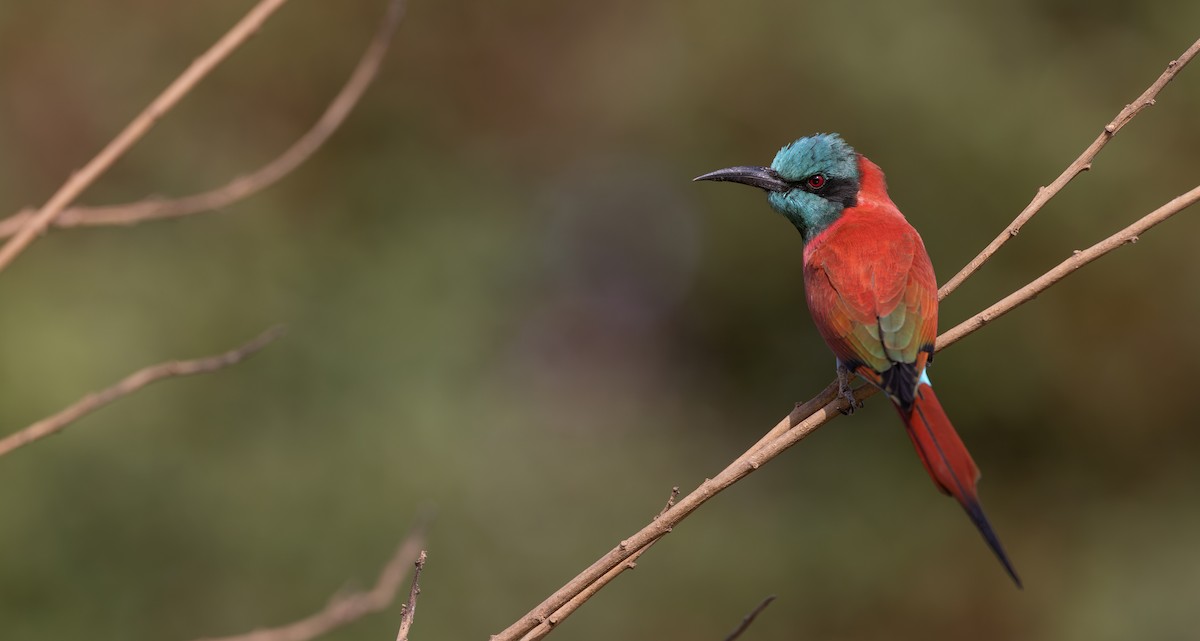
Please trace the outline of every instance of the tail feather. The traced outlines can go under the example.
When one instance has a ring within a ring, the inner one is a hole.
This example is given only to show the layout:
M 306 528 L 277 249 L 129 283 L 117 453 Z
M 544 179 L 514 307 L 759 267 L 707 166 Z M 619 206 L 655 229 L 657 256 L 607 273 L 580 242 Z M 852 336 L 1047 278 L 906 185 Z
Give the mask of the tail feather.
M 922 375 L 912 406 L 906 410 L 896 404 L 896 408 L 906 425 L 906 430 L 916 449 L 918 454 L 937 487 L 944 493 L 952 496 L 959 502 L 1016 585 L 1021 588 L 1021 581 L 988 520 L 977 497 L 976 484 L 979 477 L 979 470 L 947 417 L 926 377 Z

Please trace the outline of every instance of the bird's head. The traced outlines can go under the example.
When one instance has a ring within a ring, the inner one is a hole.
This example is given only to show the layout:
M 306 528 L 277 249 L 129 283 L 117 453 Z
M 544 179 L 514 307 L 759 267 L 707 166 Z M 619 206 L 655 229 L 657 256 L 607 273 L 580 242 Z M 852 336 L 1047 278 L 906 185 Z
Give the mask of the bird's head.
M 693 180 L 731 181 L 758 187 L 767 192 L 769 205 L 790 220 L 807 240 L 824 230 L 840 216 L 845 208 L 856 206 L 860 185 L 858 155 L 838 134 L 819 134 L 798 139 L 780 149 L 770 167 L 742 166 L 718 170 L 699 176 Z

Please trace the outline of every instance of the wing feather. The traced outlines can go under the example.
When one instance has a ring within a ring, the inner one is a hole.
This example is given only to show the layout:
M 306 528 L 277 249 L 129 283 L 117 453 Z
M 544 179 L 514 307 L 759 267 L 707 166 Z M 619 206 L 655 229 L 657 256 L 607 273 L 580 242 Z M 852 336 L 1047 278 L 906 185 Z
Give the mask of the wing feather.
M 859 371 L 864 378 L 882 387 L 885 380 L 914 384 L 924 367 L 936 336 L 937 305 L 936 282 L 929 258 L 917 232 L 895 211 L 870 211 L 860 207 L 846 212 L 843 217 L 806 247 L 805 258 L 806 297 L 817 328 L 838 359 Z M 906 370 L 902 376 L 883 374 L 897 365 Z M 886 390 L 907 399 L 911 397 L 910 390 Z

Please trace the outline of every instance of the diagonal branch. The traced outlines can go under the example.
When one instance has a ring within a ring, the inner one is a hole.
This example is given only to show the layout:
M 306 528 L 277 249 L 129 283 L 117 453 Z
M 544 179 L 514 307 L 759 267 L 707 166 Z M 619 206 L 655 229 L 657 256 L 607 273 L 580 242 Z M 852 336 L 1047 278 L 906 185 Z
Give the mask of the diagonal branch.
M 577 595 L 612 571 L 617 575 L 627 567 L 623 563 L 633 555 L 668 533 L 701 505 L 769 461 L 825 423 L 839 415 L 839 410 L 846 408 L 846 401 L 835 393 L 830 400 L 802 420 L 793 422 L 792 416 L 785 417 L 776 428 L 787 426 L 782 435 L 761 446 L 755 454 L 748 452 L 711 479 L 707 479 L 663 514 L 603 556 L 532 610 L 500 633 L 491 637 L 491 641 L 515 641 L 547 619 L 554 618 L 561 622 L 561 608 Z M 856 398 L 862 400 L 873 394 L 875 387 L 863 387 L 856 391 Z
M 592 582 L 551 615 L 547 617 L 522 637 L 520 641 L 537 641 L 548 635 L 558 623 L 570 616 L 576 610 L 625 570 L 635 568 L 639 557 L 644 553 L 659 539 L 654 539 L 631 555 L 620 564 L 607 572 L 598 579 Z M 674 486 L 667 503 L 653 520 L 658 520 L 669 510 L 674 506 L 679 494 L 679 486 Z
M 1073 162 L 1048 186 L 1039 188 L 1034 198 L 1016 218 L 986 247 L 954 276 L 939 289 L 939 300 L 943 299 L 956 289 L 994 255 L 1003 244 L 1018 234 L 1022 227 L 1051 199 L 1079 174 L 1090 169 L 1093 159 L 1115 134 L 1145 108 L 1154 104 L 1157 95 L 1176 75 L 1189 62 L 1200 52 L 1200 40 L 1196 40 L 1178 59 L 1169 62 L 1165 71 L 1133 102 L 1125 106 L 1081 155 Z
M 627 561 L 669 532 L 701 505 L 801 440 L 848 408 L 847 401 L 837 393 L 837 383 L 833 382 L 812 399 L 798 406 L 762 438 L 715 477 L 707 479 L 675 505 L 599 559 L 502 632 L 492 637 L 492 641 L 516 641 L 535 631 L 558 623 L 600 588 L 629 567 Z M 1135 242 L 1140 234 L 1200 200 L 1200 186 L 1173 200 L 1126 228 L 1086 250 L 1077 253 L 1041 277 L 941 336 L 936 347 L 941 349 L 976 331 L 988 322 L 1026 302 L 1082 266 L 1126 243 Z M 1091 160 L 1112 135 L 1144 108 L 1154 102 L 1154 97 L 1200 49 L 1199 40 L 1178 59 L 1132 104 L 1127 106 L 1105 129 L 1104 133 L 1048 188 L 1044 188 L 1003 233 L 942 289 L 939 296 L 944 297 L 971 275 L 1074 176 L 1088 168 Z M 874 395 L 877 388 L 865 386 L 854 391 L 854 398 L 859 401 Z
M 261 0 L 257 5 L 207 51 L 199 57 L 106 146 L 80 170 L 72 174 L 37 213 L 28 218 L 17 232 L 0 248 L 0 272 L 4 269 L 49 226 L 64 208 L 76 199 L 123 155 L 210 72 L 259 29 L 287 0 Z
M 701 505 L 791 447 L 848 408 L 847 401 L 837 394 L 837 383 L 833 382 L 814 398 L 800 406 L 773 428 L 770 433 L 713 478 L 706 480 L 667 511 L 603 556 L 532 610 L 500 633 L 491 637 L 491 641 L 516 641 L 548 620 L 562 621 L 564 608 L 579 594 L 593 591 L 590 586 L 599 581 L 606 583 L 614 576 L 627 569 L 627 560 L 668 533 Z M 937 346 L 939 350 L 982 328 L 989 321 L 1030 300 L 1082 266 L 1127 243 L 1135 242 L 1139 235 L 1200 200 L 1200 186 L 1168 202 L 1135 223 L 1084 251 L 1076 254 L 1020 290 L 941 336 Z M 874 395 L 878 389 L 865 385 L 854 392 L 855 398 L 861 401 Z M 575 604 L 568 613 L 579 606 Z
M 748 614 L 744 618 L 740 624 L 726 637 L 724 641 L 736 641 L 749 627 L 760 613 L 776 599 L 776 595 L 770 595 L 761 602 Z
M 419 554 L 414 564 L 414 572 L 408 600 L 402 607 L 401 621 L 397 635 L 397 641 L 409 641 L 409 636 L 415 615 L 417 597 L 420 593 L 419 579 L 427 559 L 427 552 L 423 549 Z
M 1146 230 L 1200 201 L 1200 185 L 1154 210 L 1136 222 L 1083 251 L 1078 251 L 1051 270 L 987 308 L 942 334 L 937 340 L 937 351 L 953 345 L 978 329 L 1031 300 L 1048 288 L 1088 263 L 1119 247 L 1136 242 Z M 810 415 L 818 408 L 826 406 L 838 393 L 838 383 L 833 382 L 811 399 L 803 403 L 798 403 L 792 414 L 777 425 L 734 462 L 738 463 L 746 461 L 766 444 L 773 441 L 801 419 Z M 875 394 L 875 388 L 869 388 L 859 401 Z
M 309 641 L 362 618 L 366 615 L 382 611 L 391 605 L 423 545 L 425 537 L 425 519 L 422 519 L 413 529 L 381 571 L 375 585 L 369 590 L 334 596 L 322 610 L 296 622 L 275 628 L 269 628 L 232 636 L 200 639 L 195 641 Z
M 280 325 L 266 331 L 247 343 L 221 354 L 192 360 L 166 362 L 144 368 L 129 375 L 114 385 L 100 392 L 88 394 L 73 404 L 53 415 L 38 421 L 0 440 L 0 458 L 21 447 L 61 431 L 74 422 L 122 397 L 129 395 L 152 383 L 163 379 L 211 372 L 234 365 L 259 351 L 280 336 L 284 330 Z
M 223 208 L 249 197 L 272 185 L 293 171 L 316 152 L 344 122 L 378 74 L 387 51 L 406 9 L 406 0 L 390 0 L 386 13 L 374 37 L 345 84 L 316 123 L 284 152 L 267 164 L 224 185 L 204 192 L 173 199 L 151 198 L 132 203 L 96 207 L 78 206 L 66 208 L 52 222 L 52 226 L 62 228 L 81 226 L 130 225 L 151 220 L 186 216 Z M 24 210 L 0 221 L 0 238 L 11 236 L 35 214 L 32 210 Z
M 1200 185 L 1165 204 L 1136 222 L 1087 249 L 1075 252 L 1072 256 L 1027 285 L 944 333 L 937 340 L 937 350 L 943 349 L 1035 297 L 1041 292 L 1090 262 L 1126 244 L 1135 244 L 1143 233 L 1181 211 L 1200 201 Z

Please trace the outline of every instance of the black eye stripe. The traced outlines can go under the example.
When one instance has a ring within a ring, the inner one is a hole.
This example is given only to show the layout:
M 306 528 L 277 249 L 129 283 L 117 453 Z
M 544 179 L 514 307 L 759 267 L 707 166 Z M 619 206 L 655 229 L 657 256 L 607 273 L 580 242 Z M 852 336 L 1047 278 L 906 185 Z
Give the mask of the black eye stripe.
M 858 181 L 852 178 L 846 178 L 825 176 L 824 183 L 818 188 L 813 188 L 807 183 L 813 176 L 809 176 L 798 182 L 790 183 L 796 188 L 814 194 L 831 201 L 840 203 L 846 207 L 854 207 L 857 203 Z

